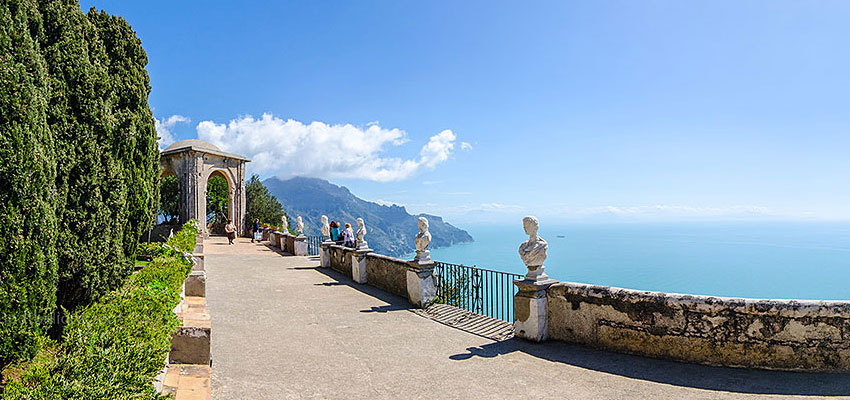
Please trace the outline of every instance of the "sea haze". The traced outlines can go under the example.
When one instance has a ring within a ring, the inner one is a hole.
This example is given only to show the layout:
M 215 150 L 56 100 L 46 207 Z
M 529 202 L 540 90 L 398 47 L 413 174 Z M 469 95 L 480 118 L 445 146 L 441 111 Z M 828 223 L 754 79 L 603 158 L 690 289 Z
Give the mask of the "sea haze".
M 584 224 L 548 226 L 544 222 L 539 233 L 550 244 L 545 270 L 553 279 L 645 290 L 749 298 L 849 300 L 850 296 L 850 223 L 794 222 L 658 223 Z M 519 222 L 511 225 L 477 226 L 462 226 L 475 238 L 475 242 L 432 250 L 432 259 L 524 274 L 525 268 L 517 253 L 518 245 L 527 238 Z

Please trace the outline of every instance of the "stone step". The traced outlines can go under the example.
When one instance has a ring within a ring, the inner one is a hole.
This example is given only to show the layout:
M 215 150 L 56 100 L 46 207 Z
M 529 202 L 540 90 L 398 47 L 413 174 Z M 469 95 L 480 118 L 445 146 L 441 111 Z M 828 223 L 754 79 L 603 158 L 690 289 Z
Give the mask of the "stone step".
M 175 364 L 171 364 L 166 368 L 166 372 L 162 384 L 162 389 L 161 393 L 164 395 L 172 395 L 175 400 L 210 400 L 211 396 L 210 373 L 211 373 L 209 365 Z
M 182 324 L 177 328 L 171 339 L 172 347 L 169 357 L 170 363 L 189 364 L 202 364 L 209 365 L 211 359 L 210 348 L 211 326 L 211 318 L 206 307 L 206 301 L 205 297 L 186 296 L 175 311 Z

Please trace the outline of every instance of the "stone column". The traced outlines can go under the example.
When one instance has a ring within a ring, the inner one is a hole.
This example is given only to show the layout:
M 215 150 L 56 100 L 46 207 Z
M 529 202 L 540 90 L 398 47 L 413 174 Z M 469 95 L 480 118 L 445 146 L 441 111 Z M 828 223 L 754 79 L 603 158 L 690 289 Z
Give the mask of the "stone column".
M 327 239 L 321 243 L 320 258 L 320 264 L 322 268 L 330 268 L 330 246 L 334 244 L 334 242 Z
M 367 283 L 366 260 L 366 255 L 374 251 L 367 247 L 365 248 L 361 248 L 351 251 L 352 278 L 355 282 L 363 284 Z
M 522 243 L 519 249 L 519 253 L 523 261 L 527 266 L 528 272 L 523 280 L 515 280 L 514 284 L 518 287 L 518 292 L 514 297 L 514 336 L 529 340 L 540 342 L 548 339 L 548 299 L 545 291 L 557 281 L 550 279 L 545 273 L 543 263 L 547 256 L 548 243 L 536 234 L 540 225 L 536 217 L 528 216 L 523 219 L 524 231 L 529 235 L 529 240 Z
M 514 298 L 514 332 L 515 336 L 528 340 L 540 342 L 548 339 L 548 300 L 546 292 L 549 287 L 558 281 L 549 279 L 549 280 L 539 282 L 526 280 L 517 280 L 513 283 L 520 289 Z
M 408 269 L 406 273 L 408 298 L 409 302 L 416 307 L 422 308 L 426 307 L 433 301 L 436 296 L 436 287 L 434 273 L 435 262 L 429 260 L 427 261 L 410 261 L 408 264 Z
M 306 240 L 306 236 L 302 234 L 295 237 L 294 240 L 294 250 L 293 254 L 296 256 L 308 256 L 308 248 Z

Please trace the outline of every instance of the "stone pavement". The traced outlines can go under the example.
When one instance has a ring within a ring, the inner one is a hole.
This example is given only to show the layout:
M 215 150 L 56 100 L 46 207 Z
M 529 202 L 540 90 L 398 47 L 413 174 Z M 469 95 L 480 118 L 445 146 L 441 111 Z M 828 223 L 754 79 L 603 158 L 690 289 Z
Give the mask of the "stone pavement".
M 424 313 L 411 310 L 406 300 L 366 285 L 360 285 L 334 271 L 317 268 L 318 258 L 286 256 L 265 244 L 253 244 L 241 238 L 231 247 L 222 236 L 205 240 L 208 307 L 212 316 L 212 399 L 349 399 L 372 398 L 384 399 L 479 398 L 493 399 L 540 398 L 598 399 L 693 399 L 850 397 L 850 375 L 777 372 L 698 366 L 605 352 L 557 342 L 537 344 L 515 339 L 496 341 L 433 321 Z

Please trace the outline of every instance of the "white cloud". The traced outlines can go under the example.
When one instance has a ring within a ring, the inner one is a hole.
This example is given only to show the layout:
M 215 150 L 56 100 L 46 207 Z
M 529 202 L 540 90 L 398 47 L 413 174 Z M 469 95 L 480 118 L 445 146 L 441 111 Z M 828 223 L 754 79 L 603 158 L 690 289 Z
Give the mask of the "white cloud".
M 175 140 L 171 130 L 177 123 L 186 123 L 190 122 L 190 119 L 181 115 L 174 115 L 163 119 L 155 119 L 155 127 L 159 138 L 158 143 L 160 150 L 175 142 Z
M 379 205 L 386 206 L 394 206 L 392 205 L 400 206 L 404 206 L 404 204 L 397 202 L 390 201 L 382 199 L 378 199 L 373 201 L 375 203 Z
M 450 130 L 445 130 L 433 136 L 421 149 L 419 159 L 405 159 L 384 156 L 387 147 L 401 145 L 409 141 L 404 130 L 382 128 L 375 122 L 371 122 L 364 128 L 349 124 L 339 125 L 329 125 L 322 122 L 313 122 L 306 124 L 291 119 L 284 120 L 266 112 L 259 120 L 249 116 L 237 118 L 226 124 L 217 124 L 212 121 L 202 121 L 196 127 L 199 139 L 211 142 L 226 151 L 243 155 L 251 159 L 250 168 L 257 173 L 271 173 L 283 178 L 294 176 L 309 176 L 327 178 L 354 178 L 385 182 L 407 179 L 424 168 L 430 169 L 447 160 L 454 149 L 455 134 Z
M 461 144 L 460 146 L 462 150 L 468 150 L 466 151 L 472 150 L 473 146 L 470 143 L 466 142 L 461 142 Z

